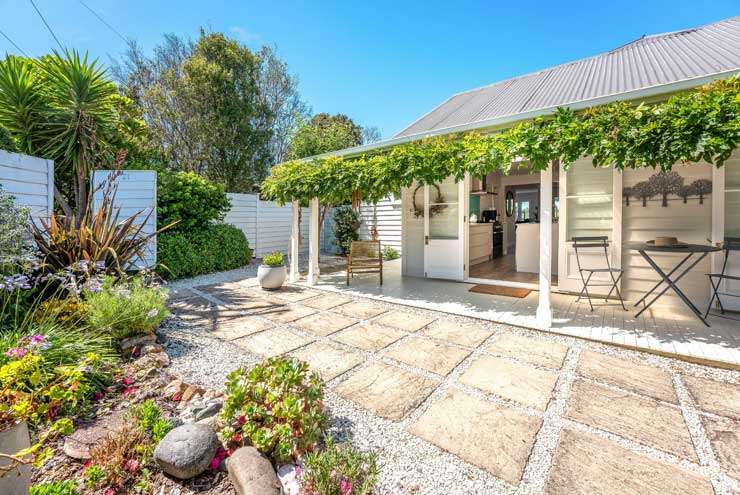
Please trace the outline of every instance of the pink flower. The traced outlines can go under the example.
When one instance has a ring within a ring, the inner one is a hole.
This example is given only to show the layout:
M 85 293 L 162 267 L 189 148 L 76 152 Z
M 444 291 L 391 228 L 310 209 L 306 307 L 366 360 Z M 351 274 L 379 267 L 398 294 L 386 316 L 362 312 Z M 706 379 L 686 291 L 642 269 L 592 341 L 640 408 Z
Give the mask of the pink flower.
M 128 376 L 123 379 L 122 383 L 127 386 L 132 385 L 134 382 L 134 378 L 130 376 Z
M 128 459 L 124 464 L 124 468 L 125 470 L 133 473 L 134 472 L 138 471 L 140 464 L 137 460 L 133 459 Z
M 139 389 L 136 387 L 130 386 L 126 386 L 122 391 L 122 394 L 125 396 L 129 395 L 136 392 Z
M 341 495 L 351 495 L 352 493 L 353 486 L 352 482 L 343 479 L 340 483 L 340 491 Z
M 370 467 L 368 463 L 363 463 L 361 467 L 362 471 L 367 472 L 369 471 Z
M 302 477 L 301 476 L 303 471 L 301 465 L 295 465 L 295 474 L 296 478 Z
M 231 439 L 234 443 L 241 443 L 242 441 L 242 435 L 238 433 L 237 433 L 233 435 Z
M 108 487 L 103 493 L 103 495 L 116 495 L 116 491 L 114 488 Z
M 100 401 L 104 397 L 104 393 L 101 391 L 96 391 L 93 397 L 94 401 Z
M 34 345 L 39 345 L 45 342 L 45 336 L 43 335 L 34 335 L 29 337 L 28 336 L 28 340 L 29 344 Z
M 213 470 L 219 470 L 221 463 L 228 455 L 227 451 L 221 447 L 219 447 L 216 452 L 210 464 L 210 468 Z
M 246 423 L 246 417 L 244 415 L 240 415 L 238 419 L 239 424 L 243 425 L 244 424 Z
M 25 348 L 19 347 L 15 348 L 11 348 L 9 349 L 5 352 L 5 356 L 12 358 L 19 359 L 23 358 L 27 353 L 28 352 Z
M 330 477 L 333 478 L 335 478 L 337 475 L 337 473 L 335 469 L 333 469 L 330 473 Z

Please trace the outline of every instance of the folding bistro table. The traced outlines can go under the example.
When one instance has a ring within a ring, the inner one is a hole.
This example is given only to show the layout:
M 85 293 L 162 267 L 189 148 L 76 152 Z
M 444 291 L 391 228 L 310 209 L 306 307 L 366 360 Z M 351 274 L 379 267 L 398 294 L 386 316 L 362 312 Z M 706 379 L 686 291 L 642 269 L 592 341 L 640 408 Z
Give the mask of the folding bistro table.
M 701 312 L 681 290 L 676 284 L 685 275 L 707 256 L 711 252 L 721 251 L 721 247 L 697 244 L 678 244 L 667 246 L 657 246 L 651 243 L 636 243 L 629 245 L 629 249 L 639 252 L 648 263 L 660 276 L 662 280 L 658 283 L 637 302 L 635 307 L 644 301 L 664 283 L 667 285 L 645 305 L 634 317 L 638 317 L 671 288 L 705 325 L 710 327 Z M 669 273 L 665 273 L 650 256 L 648 252 L 657 253 L 682 253 L 686 255 Z M 696 256 L 696 258 L 683 271 L 679 271 L 684 265 Z

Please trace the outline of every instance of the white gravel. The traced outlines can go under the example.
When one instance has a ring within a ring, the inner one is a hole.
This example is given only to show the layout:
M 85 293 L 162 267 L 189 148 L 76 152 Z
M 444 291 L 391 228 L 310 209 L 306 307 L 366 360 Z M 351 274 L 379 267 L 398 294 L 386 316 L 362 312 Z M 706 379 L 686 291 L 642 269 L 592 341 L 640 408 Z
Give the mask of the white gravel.
M 697 410 L 681 379 L 683 373 L 733 383 L 740 383 L 740 372 L 706 367 L 677 360 L 577 339 L 450 315 L 373 300 L 373 304 L 438 318 L 452 319 L 467 323 L 474 322 L 495 332 L 465 359 L 447 376 L 442 378 L 423 370 L 392 360 L 377 353 L 354 350 L 369 360 L 385 362 L 440 381 L 440 385 L 415 411 L 398 423 L 383 419 L 333 393 L 331 389 L 353 373 L 351 369 L 328 383 L 326 401 L 331 417 L 331 433 L 341 439 L 347 439 L 360 448 L 378 451 L 381 464 L 380 493 L 389 494 L 537 494 L 543 492 L 561 430 L 565 426 L 609 439 L 630 450 L 667 462 L 708 477 L 717 495 L 740 492 L 740 483 L 728 477 L 720 467 L 701 423 L 701 415 L 712 416 Z M 604 431 L 564 418 L 580 355 L 586 348 L 632 361 L 662 368 L 671 374 L 679 399 L 679 406 L 687 425 L 699 459 L 697 464 Z M 409 433 L 406 429 L 452 387 L 482 399 L 505 405 L 543 419 L 543 425 L 538 433 L 519 486 L 513 486 L 445 451 Z M 553 398 L 544 412 L 462 385 L 457 379 L 479 355 L 489 353 L 483 349 L 487 343 L 497 338 L 503 331 L 568 345 L 569 349 L 555 388 Z M 226 375 L 238 366 L 251 366 L 262 359 L 250 354 L 234 344 L 210 337 L 197 329 L 175 318 L 170 318 L 160 331 L 167 337 L 166 349 L 171 358 L 171 372 L 193 382 L 216 389 L 222 389 Z M 214 283 L 232 281 L 255 276 L 257 268 L 255 264 L 239 269 L 170 283 L 171 288 L 195 287 Z M 310 335 L 313 339 L 339 347 L 348 347 L 327 338 Z M 288 325 L 291 330 L 304 335 L 308 334 Z M 399 346 L 406 337 L 388 347 Z

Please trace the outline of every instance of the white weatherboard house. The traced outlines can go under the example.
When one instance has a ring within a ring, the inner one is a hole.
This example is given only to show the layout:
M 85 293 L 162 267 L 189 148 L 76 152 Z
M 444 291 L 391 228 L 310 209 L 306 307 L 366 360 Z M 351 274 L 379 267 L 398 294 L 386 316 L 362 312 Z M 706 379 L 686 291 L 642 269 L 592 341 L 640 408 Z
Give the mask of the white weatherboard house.
M 740 150 L 720 169 L 708 164 L 679 165 L 672 168 L 692 193 L 684 197 L 678 194 L 641 196 L 640 186 L 657 172 L 648 168 L 621 172 L 614 167 L 594 168 L 590 157 L 583 157 L 566 169 L 554 164 L 544 172 L 532 174 L 526 162 L 516 163 L 506 176 L 497 170 L 484 177 L 467 176 L 461 183 L 450 180 L 436 185 L 414 186 L 401 192 L 402 226 L 402 276 L 533 289 L 537 291 L 536 326 L 549 329 L 553 324 L 553 293 L 578 293 L 583 288 L 571 239 L 578 236 L 607 236 L 609 262 L 624 272 L 619 284 L 631 315 L 631 305 L 661 279 L 638 253 L 628 248 L 629 243 L 644 242 L 660 236 L 674 236 L 687 243 L 716 244 L 728 236 L 740 237 Z M 675 93 L 740 74 L 740 16 L 711 24 L 676 32 L 646 36 L 611 51 L 454 95 L 389 140 L 332 153 L 349 156 L 426 137 L 467 131 L 492 132 L 538 116 L 550 115 L 557 107 L 584 109 L 615 101 L 658 102 Z M 721 267 L 722 253 L 711 254 L 679 281 L 683 292 L 703 311 L 709 302 L 710 286 L 705 273 Z M 595 266 L 606 263 L 603 251 L 592 249 L 581 253 L 581 262 Z M 681 307 L 683 302 L 670 291 L 656 303 L 664 308 Z M 317 283 L 318 265 L 316 256 L 311 256 L 308 284 Z M 671 266 L 679 254 L 655 254 L 656 261 Z M 318 207 L 315 200 L 311 217 L 311 234 L 317 230 Z M 740 298 L 727 298 L 724 308 L 740 310 Z M 727 273 L 740 275 L 740 259 L 731 260 Z M 725 291 L 740 294 L 740 283 L 729 282 Z

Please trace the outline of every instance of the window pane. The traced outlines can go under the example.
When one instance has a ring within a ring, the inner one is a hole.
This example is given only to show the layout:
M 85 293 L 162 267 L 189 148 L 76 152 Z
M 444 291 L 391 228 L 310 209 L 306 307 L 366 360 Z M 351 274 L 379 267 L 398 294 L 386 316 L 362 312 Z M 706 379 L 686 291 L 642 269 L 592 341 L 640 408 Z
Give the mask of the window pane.
M 740 153 L 735 152 L 730 160 L 725 163 L 725 206 L 724 210 L 725 214 L 725 236 L 732 237 L 740 237 Z
M 430 238 L 435 239 L 456 239 L 459 237 L 458 226 L 459 217 L 457 204 L 448 204 L 441 210 L 433 214 L 430 213 L 429 230 Z M 430 209 L 433 207 L 430 204 Z

